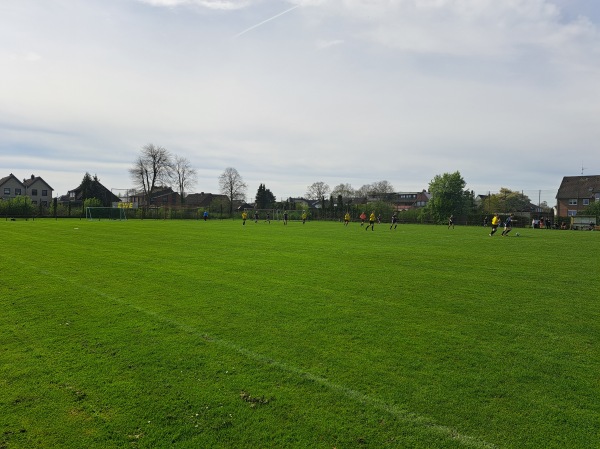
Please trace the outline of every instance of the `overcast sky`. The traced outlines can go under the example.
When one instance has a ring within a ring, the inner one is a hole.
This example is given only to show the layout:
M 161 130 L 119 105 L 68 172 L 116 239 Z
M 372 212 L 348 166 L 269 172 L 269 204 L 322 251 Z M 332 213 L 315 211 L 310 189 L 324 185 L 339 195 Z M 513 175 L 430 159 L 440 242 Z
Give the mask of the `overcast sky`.
M 505 187 L 529 193 L 544 189 L 554 195 L 564 175 L 600 174 L 600 2 L 596 0 L 60 0 L 1 0 L 0 11 L 0 178 L 12 173 L 21 179 L 34 174 L 43 177 L 59 196 L 78 186 L 87 171 L 111 189 L 132 187 L 128 171 L 145 144 L 152 143 L 188 159 L 200 175 L 194 191 L 218 193 L 218 176 L 228 167 L 235 167 L 248 185 L 248 199 L 252 201 L 261 182 L 279 199 L 304 195 L 309 185 L 320 180 L 332 187 L 344 182 L 356 187 L 387 179 L 397 191 L 425 190 L 435 175 L 460 171 L 469 188 L 480 194 Z

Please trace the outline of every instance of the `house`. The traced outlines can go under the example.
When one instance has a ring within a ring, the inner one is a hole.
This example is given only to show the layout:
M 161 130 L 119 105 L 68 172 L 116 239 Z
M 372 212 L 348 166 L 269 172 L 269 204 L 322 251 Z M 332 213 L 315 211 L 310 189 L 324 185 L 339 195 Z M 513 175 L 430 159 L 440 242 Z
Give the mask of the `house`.
M 555 213 L 556 217 L 565 217 L 577 215 L 579 211 L 583 210 L 595 201 L 600 201 L 600 175 L 594 175 L 592 176 L 576 176 L 564 177 L 558 190 L 556 197 L 556 209 Z
M 228 197 L 224 195 L 200 192 L 202 193 L 198 193 L 190 194 L 185 197 L 185 207 L 208 209 L 215 206 L 220 205 L 228 205 L 229 203 Z
M 15 176 L 11 173 L 10 175 L 0 179 L 0 199 L 4 200 L 8 200 L 16 197 L 21 196 L 26 194 L 26 186 Z
M 23 184 L 26 188 L 26 194 L 31 200 L 32 204 L 47 207 L 51 205 L 53 190 L 41 177 L 37 177 L 32 174 L 30 178 L 23 181 Z
M 400 192 L 393 194 L 393 198 L 391 202 L 394 204 L 396 211 L 402 211 L 411 209 L 416 208 L 420 208 L 426 206 L 430 198 L 430 194 L 425 190 L 421 192 Z
M 138 205 L 138 207 L 177 207 L 181 205 L 181 198 L 180 194 L 174 191 L 171 187 L 160 186 L 154 188 L 151 194 L 149 206 L 147 203 L 145 195 L 142 193 L 137 193 L 129 196 L 128 200 L 133 203 Z
M 68 191 L 67 195 L 61 196 L 57 201 L 62 204 L 83 205 L 84 200 L 88 198 L 95 198 L 99 199 L 104 207 L 111 207 L 115 203 L 121 202 L 121 199 L 100 183 L 98 179 L 96 178 L 90 180 L 88 185 L 84 185 L 84 183 L 72 190 Z

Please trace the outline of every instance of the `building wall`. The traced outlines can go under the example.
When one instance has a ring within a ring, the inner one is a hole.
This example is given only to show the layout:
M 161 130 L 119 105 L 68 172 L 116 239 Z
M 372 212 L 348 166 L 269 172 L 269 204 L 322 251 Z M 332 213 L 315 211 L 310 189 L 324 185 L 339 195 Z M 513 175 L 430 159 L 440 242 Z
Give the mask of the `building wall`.
M 27 188 L 27 196 L 29 196 L 33 204 L 47 206 L 51 205 L 52 197 L 53 190 L 43 181 L 38 179 L 32 184 Z
M 26 189 L 24 185 L 19 181 L 16 178 L 10 177 L 7 181 L 0 186 L 0 196 L 3 200 L 7 200 L 13 198 L 17 196 L 24 196 L 26 193 Z

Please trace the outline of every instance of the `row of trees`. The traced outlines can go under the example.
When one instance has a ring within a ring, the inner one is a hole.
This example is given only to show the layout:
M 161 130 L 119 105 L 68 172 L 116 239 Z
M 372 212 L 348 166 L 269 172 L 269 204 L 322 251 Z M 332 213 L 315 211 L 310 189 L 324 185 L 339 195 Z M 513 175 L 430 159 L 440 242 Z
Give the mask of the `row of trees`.
M 316 182 L 307 187 L 306 198 L 312 200 L 319 200 L 330 195 L 335 198 L 341 197 L 346 198 L 376 196 L 382 198 L 389 194 L 394 193 L 394 187 L 386 179 L 369 184 L 364 185 L 358 189 L 354 189 L 350 184 L 346 183 L 339 184 L 332 189 L 330 189 L 329 185 L 323 182 Z
M 186 193 L 197 184 L 197 172 L 186 158 L 171 154 L 166 148 L 152 144 L 148 144 L 143 147 L 133 166 L 129 171 L 134 187 L 142 192 L 146 200 L 147 204 L 150 204 L 151 195 L 155 188 L 164 185 L 175 185 L 180 196 L 183 202 Z
M 173 155 L 163 147 L 150 144 L 143 147 L 139 156 L 129 171 L 135 187 L 142 191 L 149 205 L 151 192 L 158 186 L 175 185 L 183 201 L 186 193 L 197 183 L 197 173 L 186 158 Z M 435 176 L 429 184 L 430 201 L 422 211 L 432 221 L 443 222 L 451 215 L 467 215 L 477 210 L 474 191 L 466 189 L 466 183 L 459 171 Z M 344 209 L 344 198 L 357 198 L 376 197 L 384 204 L 388 196 L 396 191 L 388 180 L 382 180 L 354 189 L 350 184 L 342 183 L 331 189 L 329 185 L 320 181 L 309 185 L 305 195 L 307 200 L 320 200 L 324 209 L 327 197 L 331 203 L 335 202 L 337 208 Z M 480 207 L 482 212 L 507 211 L 524 211 L 531 203 L 529 198 L 522 193 L 505 188 L 501 188 L 499 193 L 489 195 Z M 247 186 L 237 169 L 229 167 L 219 177 L 219 191 L 229 199 L 230 213 L 233 213 L 233 204 L 237 201 L 245 201 Z M 256 207 L 260 209 L 275 207 L 276 196 L 261 183 L 255 197 Z

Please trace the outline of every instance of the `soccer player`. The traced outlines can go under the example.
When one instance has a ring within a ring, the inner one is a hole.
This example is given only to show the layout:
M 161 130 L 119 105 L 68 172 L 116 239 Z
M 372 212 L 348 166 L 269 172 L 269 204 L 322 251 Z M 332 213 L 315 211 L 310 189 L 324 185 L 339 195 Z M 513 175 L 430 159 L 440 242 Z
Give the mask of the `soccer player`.
M 497 213 L 495 213 L 491 221 L 491 233 L 489 234 L 490 238 L 497 230 L 498 226 L 500 222 L 500 219 Z
M 254 219 L 255 223 L 257 223 L 259 218 L 259 214 L 258 211 L 255 211 L 254 214 Z
M 270 213 L 268 212 L 267 211 L 266 216 L 265 222 L 268 222 L 270 225 Z
M 204 221 L 207 221 L 208 217 L 208 211 L 205 210 L 203 214 L 203 217 Z
M 350 216 L 349 212 L 345 212 L 347 213 L 344 216 L 344 226 L 348 226 L 350 220 Z
M 363 226 L 367 217 L 365 212 L 362 212 L 360 216 L 359 217 L 361 220 L 361 227 Z
M 512 225 L 513 215 L 512 213 L 506 218 L 505 222 L 504 229 L 501 234 L 503 236 L 507 236 L 507 235 L 512 229 Z
M 247 224 L 246 223 L 247 217 L 247 213 L 245 210 L 243 213 L 242 211 L 242 215 L 243 225 Z
M 392 218 L 391 226 L 390 227 L 390 231 L 392 228 L 395 229 L 397 228 L 398 221 L 398 218 L 397 213 L 393 213 Z
M 374 230 L 374 225 L 376 218 L 375 213 L 376 212 L 372 211 L 369 217 L 369 223 L 365 229 L 366 230 L 368 230 L 370 226 L 373 232 Z
M 302 217 L 302 223 L 305 224 L 307 216 L 306 212 L 304 211 L 303 210 Z
M 286 225 L 287 225 L 288 219 L 288 215 L 287 211 L 284 211 L 283 220 L 283 224 Z
M 454 219 L 453 215 L 450 215 L 449 219 L 448 220 L 448 228 L 449 230 L 452 226 L 452 229 L 454 229 Z

